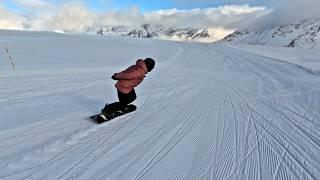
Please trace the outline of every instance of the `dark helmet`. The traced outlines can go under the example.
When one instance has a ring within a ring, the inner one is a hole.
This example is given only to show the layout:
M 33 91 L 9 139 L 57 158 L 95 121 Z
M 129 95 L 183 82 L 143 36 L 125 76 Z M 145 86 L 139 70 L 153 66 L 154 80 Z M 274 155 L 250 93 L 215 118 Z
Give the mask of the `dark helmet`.
M 153 69 L 155 65 L 155 61 L 151 58 L 146 58 L 144 61 L 146 65 L 148 72 L 152 71 L 152 69 Z

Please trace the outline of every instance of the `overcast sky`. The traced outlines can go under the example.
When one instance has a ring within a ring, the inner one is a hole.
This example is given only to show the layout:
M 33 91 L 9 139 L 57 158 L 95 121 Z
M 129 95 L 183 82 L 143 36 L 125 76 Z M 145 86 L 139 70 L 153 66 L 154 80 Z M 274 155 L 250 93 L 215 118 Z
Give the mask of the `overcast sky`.
M 152 23 L 185 27 L 208 28 L 229 32 L 233 30 L 245 27 L 258 19 L 259 24 L 282 23 L 297 21 L 302 19 L 319 17 L 320 0 L 215 0 L 147 0 L 66 0 L 0 0 L 0 29 L 16 29 L 39 30 L 83 30 L 88 27 L 99 25 L 139 25 L 143 23 Z

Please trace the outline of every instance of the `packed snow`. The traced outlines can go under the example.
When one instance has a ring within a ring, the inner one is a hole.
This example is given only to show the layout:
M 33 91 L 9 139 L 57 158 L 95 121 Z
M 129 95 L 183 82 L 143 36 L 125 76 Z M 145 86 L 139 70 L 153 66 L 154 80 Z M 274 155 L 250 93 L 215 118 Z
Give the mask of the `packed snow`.
M 228 46 L 217 44 L 190 43 L 144 39 L 92 36 L 74 36 L 44 32 L 32 32 L 0 31 L 0 179 L 131 179 L 147 180 L 182 179 L 192 180 L 199 179 L 320 179 L 320 78 L 319 73 L 285 60 L 285 53 L 289 57 L 296 56 L 313 57 L 314 63 L 318 63 L 313 50 L 303 51 L 296 55 L 290 51 L 279 49 L 274 57 L 270 49 L 268 54 L 259 54 L 261 48 Z M 105 104 L 117 100 L 114 82 L 110 77 L 133 63 L 139 58 L 153 57 L 157 63 L 155 68 L 136 89 L 138 98 L 134 103 L 139 108 L 134 112 L 99 125 L 87 118 L 91 115 L 98 113 Z M 281 59 L 277 59 L 282 52 Z
M 294 64 L 311 72 L 315 73 L 320 72 L 320 50 L 308 49 L 294 48 L 278 47 L 270 46 L 248 45 L 239 44 L 237 45 L 229 45 L 230 47 L 251 53 L 256 55 L 263 56 L 267 57 L 271 59 L 278 60 Z

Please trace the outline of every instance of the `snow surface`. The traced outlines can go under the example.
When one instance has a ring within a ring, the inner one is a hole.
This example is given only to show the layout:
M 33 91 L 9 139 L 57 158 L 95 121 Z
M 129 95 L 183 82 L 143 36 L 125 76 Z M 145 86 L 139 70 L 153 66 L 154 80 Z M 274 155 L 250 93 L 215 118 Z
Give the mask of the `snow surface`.
M 50 33 L 40 33 L 0 31 L 0 126 L 0 179 L 156 179 L 253 179 L 320 179 L 320 81 L 318 73 L 309 71 L 296 65 L 257 54 L 255 49 L 251 51 L 220 45 L 109 37 L 81 36 L 72 36 Z M 154 70 L 136 90 L 138 97 L 135 103 L 138 107 L 137 111 L 104 124 L 98 125 L 88 119 L 90 115 L 98 113 L 105 103 L 116 101 L 116 92 L 110 76 L 135 62 L 136 58 L 153 57 L 157 63 Z M 13 69 L 4 48 L 7 47 L 16 67 Z M 290 56 L 295 56 L 289 52 L 282 51 Z M 303 52 L 307 58 L 309 52 Z
M 243 45 L 237 44 L 239 45 L 230 45 L 230 47 L 244 51 L 254 54 L 267 57 L 272 59 L 279 60 L 291 63 L 299 66 L 306 69 L 312 72 L 320 72 L 320 51 L 318 50 L 304 49 L 299 48 L 277 47 L 271 46 L 249 45 Z

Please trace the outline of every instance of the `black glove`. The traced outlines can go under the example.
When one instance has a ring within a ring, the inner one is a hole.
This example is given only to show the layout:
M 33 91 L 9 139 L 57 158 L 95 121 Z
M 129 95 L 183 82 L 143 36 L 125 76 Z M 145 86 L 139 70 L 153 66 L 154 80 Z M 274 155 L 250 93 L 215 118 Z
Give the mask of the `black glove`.
M 115 73 L 111 78 L 114 80 L 118 80 L 115 75 Z

